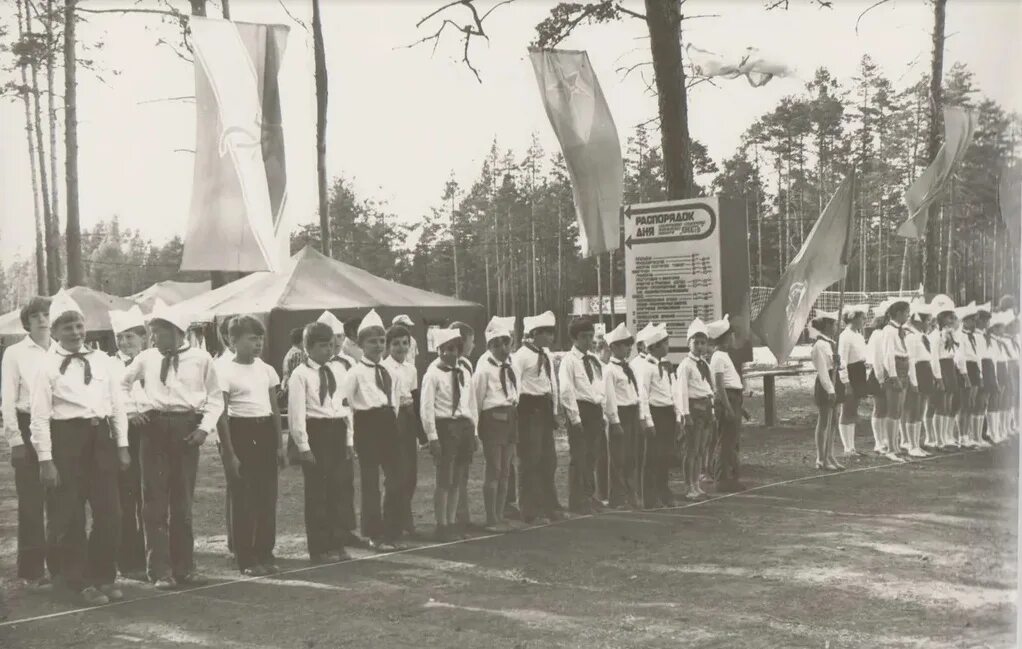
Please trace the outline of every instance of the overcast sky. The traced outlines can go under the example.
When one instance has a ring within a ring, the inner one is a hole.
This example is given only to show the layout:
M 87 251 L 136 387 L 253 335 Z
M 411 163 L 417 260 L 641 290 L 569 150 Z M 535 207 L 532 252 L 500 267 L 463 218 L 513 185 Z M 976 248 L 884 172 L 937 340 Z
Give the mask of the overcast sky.
M 491 42 L 477 41 L 471 55 L 484 80 L 481 85 L 460 61 L 460 44 L 451 32 L 432 58 L 429 47 L 401 48 L 428 33 L 415 27 L 417 20 L 440 0 L 322 0 L 330 91 L 328 147 L 329 173 L 353 178 L 360 193 L 383 199 L 400 218 L 414 223 L 438 200 L 451 169 L 464 186 L 472 181 L 494 138 L 504 147 L 524 152 L 534 131 L 549 152 L 557 146 L 542 106 L 525 48 L 554 0 L 521 0 L 497 10 L 486 23 Z M 157 242 L 184 232 L 191 187 L 195 105 L 186 101 L 152 101 L 194 94 L 192 66 L 156 41 L 180 39 L 173 28 L 145 15 L 95 14 L 79 30 L 82 41 L 104 41 L 103 49 L 92 54 L 104 70 L 105 82 L 84 71 L 79 72 L 80 202 L 84 228 L 113 216 Z M 715 161 L 731 154 L 747 126 L 785 95 L 798 92 L 817 66 L 827 66 L 843 82 L 853 76 L 860 57 L 867 52 L 899 86 L 925 71 L 931 50 L 932 7 L 922 0 L 893 0 L 864 17 L 858 36 L 853 27 L 866 2 L 835 0 L 833 10 L 819 9 L 809 0 L 791 0 L 791 10 L 764 12 L 762 0 L 686 1 L 685 13 L 721 15 L 686 22 L 686 39 L 702 49 L 725 52 L 752 46 L 797 69 L 800 78 L 773 81 L 756 90 L 741 79 L 700 86 L 690 95 L 690 132 L 706 144 Z M 291 29 L 281 77 L 289 163 L 289 199 L 295 221 L 315 220 L 314 96 L 310 33 L 289 18 L 278 0 L 231 0 L 233 19 L 290 25 Z M 1020 4 L 1017 0 L 952 0 L 948 3 L 946 69 L 957 60 L 969 64 L 982 91 L 1013 110 L 1019 110 Z M 581 29 L 560 46 L 588 50 L 624 144 L 634 125 L 655 116 L 656 104 L 639 73 L 624 79 L 618 69 L 648 59 L 644 22 L 631 19 L 616 24 Z M 0 102 L 0 260 L 30 254 L 35 238 L 22 104 L 6 98 Z M 308 23 L 310 1 L 282 0 L 294 16 Z M 115 7 L 110 0 L 81 0 L 85 7 Z M 13 27 L 9 3 L 0 16 Z M 642 1 L 630 0 L 624 4 L 641 11 Z

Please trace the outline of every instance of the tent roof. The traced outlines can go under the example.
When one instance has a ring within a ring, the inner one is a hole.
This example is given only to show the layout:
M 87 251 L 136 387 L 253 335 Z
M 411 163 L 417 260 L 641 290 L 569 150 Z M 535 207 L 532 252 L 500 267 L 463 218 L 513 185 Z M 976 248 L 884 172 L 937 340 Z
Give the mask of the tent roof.
M 421 290 L 378 277 L 362 269 L 325 256 L 311 246 L 307 246 L 287 260 L 280 272 L 257 272 L 178 304 L 178 308 L 191 313 L 199 320 L 210 320 L 216 317 L 245 313 L 268 313 L 275 309 L 290 311 L 386 307 L 478 307 L 475 303 Z
M 211 281 L 191 282 L 185 282 L 166 280 L 154 284 L 128 298 L 138 304 L 143 311 L 147 313 L 153 308 L 154 302 L 158 298 L 168 305 L 172 305 L 209 291 L 211 287 Z
M 65 290 L 79 306 L 85 315 L 87 331 L 112 331 L 109 316 L 109 310 L 129 310 L 134 303 L 129 299 L 112 295 L 83 286 L 77 286 Z M 0 335 L 24 334 L 20 319 L 20 308 L 0 316 Z

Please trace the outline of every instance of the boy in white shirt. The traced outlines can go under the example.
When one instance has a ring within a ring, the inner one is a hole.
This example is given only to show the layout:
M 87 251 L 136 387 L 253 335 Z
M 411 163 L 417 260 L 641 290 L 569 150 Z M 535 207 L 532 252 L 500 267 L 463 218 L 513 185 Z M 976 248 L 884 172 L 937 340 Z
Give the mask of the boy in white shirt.
M 419 353 L 417 343 L 414 334 L 414 330 L 415 324 L 409 316 L 404 314 L 400 314 L 392 319 L 391 326 L 402 326 L 409 334 L 409 348 L 406 359 L 409 362 L 414 366 Z
M 181 585 L 199 585 L 206 580 L 196 573 L 194 561 L 194 540 L 191 514 L 200 447 L 216 427 L 224 405 L 222 392 L 212 359 L 208 353 L 186 343 L 186 333 L 192 319 L 174 307 L 159 306 L 153 310 L 150 325 L 154 346 L 140 353 L 125 370 L 121 383 L 123 389 L 129 389 L 138 381 L 142 382 L 151 411 L 141 437 L 140 452 L 143 486 L 143 512 L 147 550 L 148 577 L 159 589 L 166 590 Z
M 504 532 L 510 529 L 504 517 L 508 486 L 508 481 L 518 435 L 517 420 L 518 389 L 517 380 L 509 360 L 511 339 L 511 332 L 499 325 L 486 329 L 487 354 L 478 362 L 473 378 L 473 389 L 478 410 L 478 436 L 482 443 L 486 465 L 483 495 L 487 518 L 486 527 L 489 532 Z
M 314 565 L 350 559 L 345 547 L 362 545 L 352 532 L 355 528 L 352 416 L 350 408 L 344 404 L 339 387 L 346 373 L 343 364 L 331 360 L 335 354 L 333 334 L 329 326 L 318 322 L 305 326 L 303 337 L 307 360 L 294 368 L 289 379 L 288 398 L 288 416 L 290 437 L 298 452 L 303 474 L 304 490 L 304 516 L 309 556 Z
M 316 321 L 329 326 L 333 333 L 334 350 L 334 354 L 330 361 L 338 362 L 342 364 L 346 371 L 351 369 L 356 361 L 354 357 L 345 352 L 347 348 L 347 339 L 345 325 L 335 316 L 329 311 L 324 311 Z
M 387 331 L 388 356 L 381 362 L 394 378 L 397 383 L 399 406 L 397 422 L 399 438 L 398 458 L 399 462 L 398 472 L 401 485 L 401 506 L 402 531 L 411 536 L 415 536 L 412 503 L 417 484 L 417 452 L 421 434 L 422 441 L 426 441 L 422 429 L 416 404 L 419 386 L 417 370 L 410 356 L 410 346 L 413 339 L 408 329 L 403 324 L 393 324 Z
M 117 560 L 119 572 L 125 577 L 139 581 L 146 581 L 146 567 L 140 451 L 142 429 L 148 420 L 147 412 L 152 407 L 148 405 L 141 382 L 136 382 L 130 391 L 123 392 L 124 405 L 128 423 L 129 454 L 131 462 L 129 468 L 120 474 L 120 482 L 121 537 Z M 118 350 L 113 357 L 115 366 L 120 368 L 127 367 L 138 354 L 147 347 L 148 337 L 141 310 L 136 306 L 127 311 L 111 311 L 109 315 Z
M 524 318 L 524 334 L 532 338 L 512 354 L 512 366 L 519 383 L 519 403 L 518 408 L 519 438 L 517 451 L 519 470 L 519 503 L 523 522 L 542 524 L 550 520 L 562 519 L 554 481 L 557 461 L 554 440 L 556 383 L 549 348 L 553 341 L 556 323 L 555 315 L 549 311 L 537 316 Z
M 58 344 L 43 358 L 32 388 L 31 423 L 31 444 L 38 455 L 40 479 L 47 492 L 48 539 L 61 579 L 68 588 L 79 593 L 85 605 L 100 605 L 124 597 L 116 585 L 116 561 L 120 532 L 118 471 L 129 467 L 127 423 L 116 371 L 111 358 L 85 345 L 86 332 L 84 314 L 69 296 L 59 293 L 49 306 L 53 335 Z M 86 501 L 91 515 L 91 528 L 86 535 Z
M 608 437 L 610 464 L 609 498 L 611 507 L 618 508 L 628 506 L 635 510 L 642 509 L 639 497 L 638 454 L 640 430 L 640 421 L 649 419 L 648 406 L 641 384 L 626 360 L 634 343 L 634 338 L 623 323 L 605 336 L 613 356 L 604 371 L 605 395 L 604 413 L 609 424 Z
M 644 507 L 648 509 L 674 506 L 675 498 L 669 487 L 669 473 L 671 464 L 676 457 L 676 439 L 678 435 L 677 415 L 678 411 L 674 395 L 674 368 L 667 358 L 669 347 L 669 333 L 663 323 L 645 334 L 646 358 L 637 365 L 642 367 L 641 373 L 636 371 L 649 402 L 650 422 L 641 446 L 642 454 L 640 478 Z
M 690 325 L 687 334 L 689 352 L 678 367 L 675 383 L 675 398 L 678 405 L 678 423 L 681 430 L 681 440 L 684 444 L 683 455 L 683 469 L 689 489 L 684 497 L 688 500 L 705 500 L 707 495 L 700 486 L 700 474 L 705 465 L 709 442 L 715 424 L 713 412 L 713 385 L 709 366 L 704 357 L 708 344 L 707 330 L 702 320 L 697 316 Z
M 718 492 L 723 493 L 742 491 L 746 488 L 739 482 L 739 462 L 738 451 L 742 426 L 742 416 L 743 390 L 742 380 L 728 352 L 732 349 L 734 337 L 728 314 L 723 319 L 707 324 L 708 335 L 716 347 L 710 359 L 710 370 L 714 380 L 718 430 L 717 455 L 714 470 L 715 487 Z
M 54 574 L 56 565 L 50 562 L 46 538 L 45 515 L 45 491 L 40 480 L 38 456 L 31 442 L 31 391 L 35 377 L 52 344 L 49 315 L 50 298 L 36 296 L 22 307 L 20 314 L 21 324 L 28 334 L 25 338 L 7 348 L 0 363 L 0 402 L 5 437 L 11 452 L 10 461 L 14 469 L 15 488 L 18 500 L 17 509 L 18 530 L 17 535 L 17 575 L 32 589 L 49 588 L 50 580 L 46 574 L 47 563 Z
M 455 529 L 460 483 L 465 480 L 478 444 L 476 436 L 476 419 L 477 415 L 471 376 L 459 361 L 462 353 L 461 337 L 457 329 L 443 329 L 438 332 L 437 343 L 439 362 L 430 366 L 423 378 L 421 397 L 421 418 L 436 465 L 436 483 L 434 497 L 436 524 L 436 540 L 449 541 L 461 536 Z
M 461 321 L 454 321 L 447 328 L 458 330 L 462 345 L 462 351 L 458 362 L 470 378 L 473 372 L 473 365 L 469 359 L 474 349 L 475 332 L 471 326 Z M 465 472 L 458 486 L 459 493 L 456 523 L 463 533 L 471 529 L 482 529 L 471 521 L 469 510 L 468 487 L 468 472 Z M 439 359 L 435 359 L 433 364 L 439 363 Z
M 595 471 L 597 444 L 605 433 L 603 406 L 605 401 L 603 372 L 601 363 L 591 350 L 595 329 L 594 325 L 589 319 L 577 319 L 569 325 L 569 335 L 573 341 L 573 347 L 562 358 L 559 370 L 558 385 L 560 393 L 560 402 L 567 420 L 570 455 L 568 504 L 571 511 L 578 514 L 591 514 L 595 508 L 602 509 L 602 505 L 595 502 Z
M 362 536 L 368 538 L 370 547 L 378 551 L 387 552 L 402 549 L 398 543 L 402 527 L 398 455 L 399 439 L 397 420 L 399 405 L 397 381 L 381 363 L 386 346 L 386 332 L 378 314 L 372 309 L 358 325 L 357 338 L 363 355 L 345 375 L 340 384 L 340 393 L 353 410 L 354 444 L 360 466 L 361 494 L 361 518 Z M 380 472 L 384 473 L 384 491 L 381 509 Z
M 263 576 L 279 572 L 273 554 L 276 532 L 276 510 L 279 467 L 286 466 L 286 454 L 283 444 L 278 403 L 279 377 L 274 369 L 261 360 L 265 330 L 261 322 L 252 316 L 241 315 L 231 319 L 228 329 L 228 335 L 235 353 L 233 359 L 220 364 L 218 375 L 225 404 L 225 412 L 218 423 L 224 463 L 231 478 L 231 521 L 234 550 L 239 571 L 246 576 Z

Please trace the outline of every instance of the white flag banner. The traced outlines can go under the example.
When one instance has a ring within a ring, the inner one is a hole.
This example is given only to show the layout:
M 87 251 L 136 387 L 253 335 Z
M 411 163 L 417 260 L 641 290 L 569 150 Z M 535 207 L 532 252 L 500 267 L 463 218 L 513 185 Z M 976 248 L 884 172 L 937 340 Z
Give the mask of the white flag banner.
M 686 57 L 692 67 L 692 72 L 697 76 L 733 79 L 744 76 L 752 87 L 761 87 L 776 77 L 784 78 L 796 76 L 795 70 L 782 62 L 772 59 L 753 47 L 748 47 L 739 52 L 722 54 L 698 48 L 689 43 L 686 47 Z
M 195 57 L 196 103 L 196 147 L 191 204 L 181 270 L 277 271 L 282 259 L 278 232 L 287 198 L 287 181 L 278 76 L 288 34 L 287 26 L 245 23 L 194 17 L 190 18 L 191 42 Z
M 971 143 L 976 126 L 976 114 L 959 107 L 948 107 L 944 108 L 944 141 L 934 159 L 918 178 L 905 190 L 904 198 L 909 216 L 896 232 L 901 237 L 918 239 L 924 237 L 928 219 L 928 208 L 944 191 L 954 171 L 963 158 Z

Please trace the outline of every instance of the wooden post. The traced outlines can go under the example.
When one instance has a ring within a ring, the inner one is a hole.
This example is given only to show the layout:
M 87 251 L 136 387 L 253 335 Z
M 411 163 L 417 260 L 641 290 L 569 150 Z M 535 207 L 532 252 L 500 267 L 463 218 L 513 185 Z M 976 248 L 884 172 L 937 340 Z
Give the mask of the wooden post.
M 329 213 L 328 186 L 326 163 L 326 138 L 328 95 L 328 80 L 325 56 L 325 48 L 322 30 L 319 0 L 312 0 L 313 13 L 312 18 L 315 70 L 314 74 L 317 113 L 316 134 L 318 197 L 321 240 L 321 250 L 324 255 L 331 256 L 331 239 Z
M 64 97 L 65 117 L 65 171 L 67 211 L 66 220 L 66 234 L 68 282 L 69 288 L 83 283 L 80 219 L 79 210 L 77 115 L 76 96 L 77 85 L 76 78 L 76 39 L 75 34 L 76 18 L 75 14 L 77 0 L 66 0 L 65 7 L 64 41 L 65 85 Z M 51 291 L 55 292 L 60 287 L 50 286 Z

